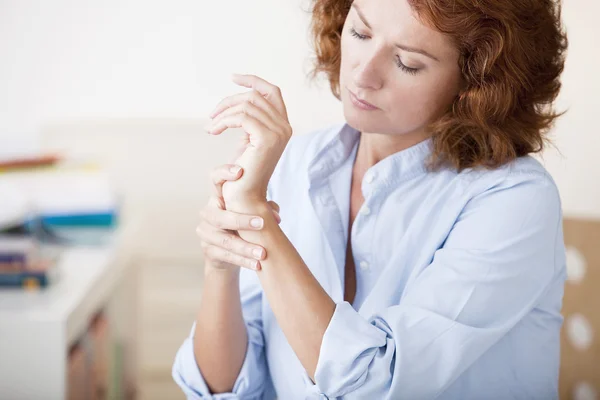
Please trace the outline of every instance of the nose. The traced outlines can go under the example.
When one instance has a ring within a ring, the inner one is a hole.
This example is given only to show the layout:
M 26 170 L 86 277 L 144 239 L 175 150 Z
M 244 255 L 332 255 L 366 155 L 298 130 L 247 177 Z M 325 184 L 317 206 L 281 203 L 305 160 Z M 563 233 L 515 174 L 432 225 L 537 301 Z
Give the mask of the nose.
M 373 54 L 362 62 L 359 63 L 354 72 L 354 84 L 356 88 L 368 90 L 377 90 L 381 88 L 383 81 L 382 72 L 378 65 L 379 63 L 377 54 Z

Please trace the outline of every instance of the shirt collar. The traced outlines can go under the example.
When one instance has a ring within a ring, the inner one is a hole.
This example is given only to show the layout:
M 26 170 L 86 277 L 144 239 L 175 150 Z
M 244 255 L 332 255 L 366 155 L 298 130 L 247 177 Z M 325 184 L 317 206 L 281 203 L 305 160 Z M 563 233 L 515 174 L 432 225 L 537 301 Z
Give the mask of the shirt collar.
M 432 139 L 428 138 L 408 148 L 392 154 L 371 167 L 367 170 L 365 177 L 372 176 L 372 182 L 377 182 L 370 186 L 384 185 L 391 185 L 427 172 L 426 162 L 432 151 Z M 337 126 L 326 133 L 325 144 L 309 163 L 308 173 L 311 185 L 324 180 L 340 167 L 353 154 L 353 150 L 360 140 L 360 132 L 345 122 L 341 127 Z M 367 191 L 366 186 L 371 178 L 363 181 L 363 194 Z

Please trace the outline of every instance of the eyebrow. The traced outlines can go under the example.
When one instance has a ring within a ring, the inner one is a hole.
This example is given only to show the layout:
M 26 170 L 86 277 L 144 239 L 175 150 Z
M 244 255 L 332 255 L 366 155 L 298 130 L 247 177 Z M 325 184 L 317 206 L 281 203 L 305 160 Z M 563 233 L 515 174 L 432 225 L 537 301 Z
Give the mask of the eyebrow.
M 439 59 L 424 50 L 403 45 L 399 44 L 396 44 L 396 48 L 397 47 L 408 52 L 418 53 L 426 56 L 434 60 L 439 62 Z M 356 3 L 353 2 L 351 7 L 354 8 L 362 22 L 367 26 L 367 28 L 372 30 L 372 28 L 366 19 Z

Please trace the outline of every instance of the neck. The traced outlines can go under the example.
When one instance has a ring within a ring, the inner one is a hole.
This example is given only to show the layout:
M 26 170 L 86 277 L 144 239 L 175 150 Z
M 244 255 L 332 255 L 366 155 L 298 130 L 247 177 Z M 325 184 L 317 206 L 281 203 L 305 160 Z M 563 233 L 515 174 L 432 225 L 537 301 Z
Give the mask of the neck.
M 411 147 L 427 139 L 429 137 L 426 133 L 416 134 L 400 135 L 382 134 L 361 132 L 356 158 L 355 165 L 360 170 L 365 171 L 380 161 L 393 154 Z

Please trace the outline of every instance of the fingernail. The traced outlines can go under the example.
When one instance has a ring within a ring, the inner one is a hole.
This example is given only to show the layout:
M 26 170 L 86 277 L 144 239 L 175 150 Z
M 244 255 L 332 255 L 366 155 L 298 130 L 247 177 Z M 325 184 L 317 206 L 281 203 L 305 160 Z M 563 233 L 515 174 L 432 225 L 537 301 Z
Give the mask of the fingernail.
M 253 252 L 254 257 L 261 259 L 263 255 L 263 249 L 254 249 Z
M 232 167 L 231 166 L 230 171 L 233 175 L 237 175 L 237 174 L 240 170 L 242 168 L 235 166 L 237 167 Z
M 250 221 L 250 225 L 255 228 L 262 228 L 263 224 L 263 219 L 261 218 L 254 218 Z

